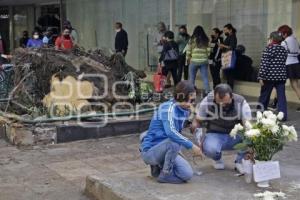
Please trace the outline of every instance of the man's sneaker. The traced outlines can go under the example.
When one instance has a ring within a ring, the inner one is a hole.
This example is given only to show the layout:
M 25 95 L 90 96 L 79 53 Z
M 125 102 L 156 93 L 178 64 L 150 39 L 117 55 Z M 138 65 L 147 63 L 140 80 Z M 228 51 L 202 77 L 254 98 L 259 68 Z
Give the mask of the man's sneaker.
M 243 165 L 240 163 L 235 163 L 235 169 L 238 173 L 242 174 L 246 173 L 244 171 Z
M 156 178 L 160 175 L 161 169 L 158 165 L 150 165 L 151 171 L 151 176 L 155 177 Z
M 214 168 L 218 170 L 224 170 L 225 169 L 225 165 L 223 160 L 221 159 L 217 161 L 215 161 Z
M 300 112 L 300 108 L 299 106 L 296 110 L 296 112 Z

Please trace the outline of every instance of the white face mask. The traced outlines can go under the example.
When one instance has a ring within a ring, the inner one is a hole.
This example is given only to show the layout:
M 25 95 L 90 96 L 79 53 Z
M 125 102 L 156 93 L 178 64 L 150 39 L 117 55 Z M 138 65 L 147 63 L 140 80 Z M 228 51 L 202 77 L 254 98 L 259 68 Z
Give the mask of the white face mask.
M 34 39 L 38 39 L 39 37 L 39 35 L 34 35 L 33 37 Z
M 115 29 L 116 32 L 118 32 L 122 29 Z

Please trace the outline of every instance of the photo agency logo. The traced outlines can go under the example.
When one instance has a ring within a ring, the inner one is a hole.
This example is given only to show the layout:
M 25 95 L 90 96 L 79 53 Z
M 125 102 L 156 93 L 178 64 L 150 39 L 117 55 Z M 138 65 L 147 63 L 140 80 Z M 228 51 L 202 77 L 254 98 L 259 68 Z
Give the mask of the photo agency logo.
M 25 97 L 19 97 L 22 101 L 12 98 L 18 87 L 15 87 L 9 94 L 9 99 L 0 99 L 3 102 L 7 102 L 6 106 L 2 113 L 9 114 L 9 106 L 18 107 L 30 113 L 34 113 L 38 104 L 42 105 L 45 111 L 42 115 L 60 121 L 76 120 L 77 124 L 81 126 L 90 126 L 96 122 L 99 127 L 105 127 L 110 120 L 140 120 L 143 116 L 145 110 L 157 111 L 160 105 L 161 100 L 166 101 L 173 98 L 172 92 L 166 92 L 158 94 L 151 94 L 151 101 L 137 103 L 132 101 L 131 97 L 128 96 L 129 91 L 137 91 L 136 84 L 130 81 L 117 81 L 111 84 L 106 75 L 100 74 L 81 74 L 76 79 L 52 81 L 50 93 L 44 97 L 41 102 L 31 107 L 27 107 L 21 103 L 24 99 L 28 99 L 34 102 L 34 97 L 27 91 Z M 222 118 L 226 120 L 232 120 L 238 118 L 242 115 L 254 117 L 256 112 L 263 110 L 263 105 L 257 102 L 247 102 L 251 109 L 245 109 L 244 105 L 237 105 L 237 112 L 227 116 L 228 109 L 214 103 L 206 105 L 205 113 L 206 113 L 204 120 L 214 120 L 218 118 Z M 172 114 L 175 109 L 163 108 L 162 106 L 160 115 L 153 116 L 161 119 L 168 117 L 178 118 L 178 116 Z M 194 118 L 202 112 L 201 107 L 201 102 L 196 103 L 194 101 L 191 106 L 191 111 L 190 119 Z M 103 90 L 101 91 L 91 83 L 85 79 L 93 79 L 99 81 L 102 85 Z M 127 91 L 123 93 L 119 91 Z M 118 89 L 123 87 L 123 90 Z

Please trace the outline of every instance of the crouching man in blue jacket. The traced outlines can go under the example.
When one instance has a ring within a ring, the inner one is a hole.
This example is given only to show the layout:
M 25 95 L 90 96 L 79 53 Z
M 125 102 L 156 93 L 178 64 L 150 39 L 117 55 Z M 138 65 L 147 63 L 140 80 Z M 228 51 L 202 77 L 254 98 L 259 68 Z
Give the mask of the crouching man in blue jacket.
M 196 92 L 194 85 L 187 81 L 183 81 L 177 84 L 174 94 L 174 98 L 160 105 L 159 109 L 155 112 L 150 124 L 147 134 L 142 138 L 141 145 L 141 154 L 143 159 L 146 164 L 151 166 L 151 175 L 156 178 L 159 183 L 171 183 L 175 184 L 184 183 L 191 179 L 193 175 L 193 171 L 190 165 L 179 153 L 182 147 L 184 147 L 193 151 L 195 155 L 202 156 L 202 152 L 200 148 L 195 145 L 181 134 L 185 120 L 187 120 L 190 114 L 190 110 L 195 100 Z

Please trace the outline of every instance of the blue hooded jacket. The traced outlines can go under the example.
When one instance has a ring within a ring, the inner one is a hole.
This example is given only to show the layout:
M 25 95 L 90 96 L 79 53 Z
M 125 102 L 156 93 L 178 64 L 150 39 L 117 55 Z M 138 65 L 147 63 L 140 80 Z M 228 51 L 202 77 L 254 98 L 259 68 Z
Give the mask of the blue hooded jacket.
M 159 106 L 159 109 L 155 112 L 150 124 L 147 134 L 142 140 L 141 149 L 144 152 L 148 151 L 152 147 L 158 144 L 164 140 L 168 138 L 177 143 L 183 146 L 188 149 L 192 149 L 193 143 L 182 135 L 181 132 L 183 128 L 185 120 L 189 118 L 190 111 L 184 109 L 177 104 L 175 100 L 169 100 Z

